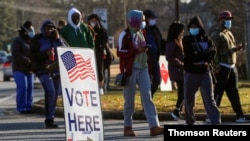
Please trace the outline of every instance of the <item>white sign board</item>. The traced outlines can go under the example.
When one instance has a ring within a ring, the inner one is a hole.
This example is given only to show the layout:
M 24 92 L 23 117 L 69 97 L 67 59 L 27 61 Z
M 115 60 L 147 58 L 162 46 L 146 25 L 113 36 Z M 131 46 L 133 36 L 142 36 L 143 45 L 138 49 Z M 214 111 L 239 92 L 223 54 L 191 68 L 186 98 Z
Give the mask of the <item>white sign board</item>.
M 163 91 L 172 91 L 172 84 L 169 77 L 168 68 L 168 62 L 166 60 L 165 56 L 163 55 L 160 56 L 160 62 L 159 60 L 160 64 L 160 68 L 161 78 L 160 90 Z
M 97 14 L 98 15 L 100 19 L 102 24 L 107 31 L 108 27 L 108 23 L 107 14 L 107 9 L 105 8 L 101 8 L 99 9 L 93 9 L 93 13 Z
M 84 140 L 102 141 L 104 140 L 103 127 L 102 111 L 101 110 L 100 97 L 98 85 L 98 81 L 96 67 L 96 62 L 94 52 L 92 49 L 64 47 L 59 47 L 57 51 L 58 51 L 58 57 L 60 69 L 61 82 L 62 86 L 62 91 L 64 108 L 66 131 L 66 141 L 86 141 Z

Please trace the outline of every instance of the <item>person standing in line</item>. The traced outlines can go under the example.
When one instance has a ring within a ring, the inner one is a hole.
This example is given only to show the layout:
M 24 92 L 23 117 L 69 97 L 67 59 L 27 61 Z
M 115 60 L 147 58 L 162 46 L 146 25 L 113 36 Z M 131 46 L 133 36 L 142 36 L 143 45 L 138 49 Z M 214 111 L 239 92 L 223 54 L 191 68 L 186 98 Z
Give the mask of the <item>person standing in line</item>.
M 67 25 L 67 21 L 63 19 L 58 21 L 57 29 L 60 34 L 62 28 Z
M 250 120 L 245 117 L 242 110 L 240 100 L 238 88 L 238 74 L 236 64 L 237 52 L 241 50 L 243 47 L 242 43 L 237 45 L 237 44 L 231 31 L 230 30 L 232 22 L 231 19 L 233 19 L 231 12 L 227 10 L 220 12 L 218 16 L 220 31 L 214 38 L 215 43 L 217 48 L 217 54 L 215 63 L 216 69 L 217 83 L 215 84 L 214 91 L 216 103 L 219 108 L 221 101 L 224 91 L 225 91 L 231 104 L 233 109 L 236 114 L 236 119 L 235 121 L 240 123 L 243 122 L 250 122 Z
M 16 107 L 17 111 L 23 114 L 32 113 L 33 103 L 33 94 L 34 80 L 34 76 L 32 72 L 31 71 L 31 61 L 29 57 L 29 54 L 31 42 L 32 39 L 35 35 L 35 31 L 31 21 L 26 21 L 20 28 L 19 32 L 19 36 L 14 39 L 12 45 L 11 44 L 12 64 L 12 69 L 14 78 L 16 85 Z
M 147 9 L 143 11 L 144 17 L 145 15 L 146 26 L 145 31 L 147 44 L 152 46 L 150 47 L 149 47 L 148 51 L 150 54 L 151 65 L 152 69 L 152 73 L 151 77 L 152 77 L 151 88 L 151 92 L 152 98 L 159 87 L 159 86 L 161 82 L 161 77 L 159 59 L 161 54 L 164 54 L 161 49 L 163 48 L 162 45 L 165 49 L 164 43 L 164 40 L 160 31 L 157 25 L 156 24 L 157 20 L 157 16 L 156 15 L 152 10 L 148 9 Z
M 94 39 L 92 35 L 91 30 L 89 29 L 87 24 L 83 23 L 82 19 L 82 15 L 80 11 L 79 10 L 75 8 L 71 8 L 68 12 L 68 21 L 67 25 L 62 28 L 60 34 L 65 41 L 66 41 L 69 46 L 74 47 L 78 47 L 89 48 L 94 49 L 95 45 L 94 43 Z
M 169 27 L 168 34 L 166 42 L 166 59 L 168 62 L 168 68 L 170 80 L 173 82 L 176 82 L 177 86 L 177 99 L 174 111 L 171 114 L 174 120 L 180 120 L 184 118 L 182 117 L 181 113 L 180 113 L 183 107 L 184 95 L 184 68 L 183 70 L 184 60 L 183 62 L 184 55 L 182 41 L 184 34 L 184 30 L 185 26 L 180 21 L 176 21 L 172 23 L 171 23 Z
M 128 24 L 128 28 L 121 32 L 119 36 L 118 41 L 117 54 L 120 59 L 120 71 L 126 75 L 126 83 L 123 90 L 124 100 L 124 136 L 137 136 L 134 132 L 132 127 L 135 102 L 135 98 L 136 84 L 138 84 L 140 91 L 143 106 L 147 121 L 149 125 L 150 131 L 150 136 L 154 136 L 158 135 L 163 134 L 163 129 L 160 125 L 156 108 L 152 99 L 150 82 L 150 78 L 149 74 L 150 70 L 147 51 L 148 49 L 146 45 L 146 41 L 143 34 L 141 29 L 145 28 L 146 24 L 144 21 L 144 16 L 142 11 L 138 10 L 129 10 L 127 18 Z
M 45 126 L 48 128 L 58 128 L 58 125 L 54 123 L 54 119 L 57 99 L 58 96 L 61 92 L 61 85 L 59 69 L 59 64 L 54 70 L 50 70 L 45 66 L 47 66 L 52 63 L 57 61 L 57 47 L 61 46 L 65 46 L 63 42 L 60 38 L 55 24 L 50 20 L 45 20 L 42 24 L 40 29 L 41 33 L 38 34 L 33 38 L 31 48 L 30 54 L 32 63 L 32 69 L 33 71 L 39 79 L 42 86 L 45 92 L 45 103 L 44 101 L 45 109 Z
M 104 91 L 106 92 L 110 90 L 109 86 L 110 82 L 110 74 L 111 76 L 110 68 L 111 64 L 115 59 L 114 53 L 113 53 L 111 48 L 108 45 L 106 49 L 105 47 L 104 54 L 104 67 L 103 71 L 104 77 Z
M 96 14 L 93 14 L 89 15 L 87 20 L 89 25 L 94 29 L 95 49 L 95 54 L 97 65 L 97 69 L 99 82 L 100 94 L 103 95 L 104 93 L 104 59 L 104 54 L 105 48 L 108 48 L 108 35 L 106 30 L 101 23 L 99 16 Z
M 190 34 L 185 36 L 184 36 L 183 40 L 184 58 L 184 94 L 185 120 L 187 125 L 194 125 L 196 121 L 194 113 L 195 99 L 196 92 L 200 89 L 203 102 L 208 117 L 211 121 L 211 125 L 217 125 L 221 123 L 221 117 L 219 109 L 216 104 L 214 97 L 213 88 L 213 82 L 210 67 L 210 63 L 213 61 L 216 54 L 216 48 L 211 38 L 205 34 L 204 26 L 199 16 L 194 16 L 190 21 L 187 27 Z

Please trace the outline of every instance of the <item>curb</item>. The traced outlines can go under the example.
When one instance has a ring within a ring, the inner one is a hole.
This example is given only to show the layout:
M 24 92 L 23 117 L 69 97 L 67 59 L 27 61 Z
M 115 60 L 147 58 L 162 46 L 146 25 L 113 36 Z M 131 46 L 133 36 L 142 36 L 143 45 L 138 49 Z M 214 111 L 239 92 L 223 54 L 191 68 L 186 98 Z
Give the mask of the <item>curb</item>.
M 123 120 L 123 111 L 103 111 L 102 113 L 103 119 L 112 119 Z M 224 122 L 234 122 L 236 118 L 236 115 L 234 114 L 228 114 L 225 113 L 221 114 L 221 121 Z M 173 120 L 173 119 L 170 114 L 171 113 L 167 113 L 159 112 L 158 115 L 160 121 L 166 121 Z M 33 107 L 35 113 L 44 114 L 45 114 L 44 107 L 43 105 L 39 104 L 34 104 Z M 146 118 L 144 114 L 144 112 L 135 112 L 133 116 L 133 119 L 136 120 L 146 120 Z M 206 114 L 204 113 L 196 113 L 195 116 L 197 121 L 205 121 L 206 117 Z M 64 117 L 64 109 L 60 107 L 61 108 L 56 108 L 56 111 L 55 116 L 58 117 Z M 248 118 L 250 118 L 250 114 L 246 114 L 244 115 Z

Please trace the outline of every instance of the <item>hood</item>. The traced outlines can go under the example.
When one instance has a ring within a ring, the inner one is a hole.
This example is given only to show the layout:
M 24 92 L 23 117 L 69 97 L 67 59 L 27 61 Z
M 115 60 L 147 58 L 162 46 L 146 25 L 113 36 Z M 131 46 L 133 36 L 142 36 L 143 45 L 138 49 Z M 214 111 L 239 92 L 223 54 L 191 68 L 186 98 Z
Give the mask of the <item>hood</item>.
M 45 27 L 46 25 L 53 26 L 56 28 L 56 25 L 51 21 L 53 20 L 45 20 L 42 24 L 40 28 L 41 33 L 46 36 L 45 31 Z
M 68 21 L 71 26 L 76 29 L 80 26 L 80 22 L 76 25 L 73 23 L 72 18 L 71 18 L 74 13 L 78 13 L 80 15 L 80 19 L 82 19 L 82 16 L 80 11 L 75 8 L 71 8 L 68 13 Z
M 193 24 L 198 26 L 199 28 L 200 26 L 200 30 L 199 35 L 203 36 L 204 34 L 205 36 L 205 32 L 203 24 L 201 18 L 198 16 L 196 16 L 192 18 L 189 23 L 187 27 L 189 31 L 190 25 L 192 25 Z
M 132 32 L 138 31 L 140 28 L 142 20 L 143 12 L 139 10 L 132 10 L 128 12 L 128 26 Z

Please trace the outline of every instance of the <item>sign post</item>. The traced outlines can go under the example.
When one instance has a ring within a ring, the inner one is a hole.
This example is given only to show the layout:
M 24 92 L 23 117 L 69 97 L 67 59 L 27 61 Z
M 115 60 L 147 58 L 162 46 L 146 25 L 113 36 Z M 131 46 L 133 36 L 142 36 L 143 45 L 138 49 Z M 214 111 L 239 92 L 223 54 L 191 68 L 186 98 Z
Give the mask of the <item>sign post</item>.
M 66 130 L 66 141 L 75 141 L 79 140 L 84 141 L 90 140 L 97 141 L 104 141 L 103 127 L 103 123 L 99 91 L 95 57 L 94 52 L 92 49 L 66 47 L 58 47 L 58 56 L 60 71 L 62 91 L 64 109 Z
M 107 14 L 107 9 L 105 8 L 102 8 L 98 9 L 93 9 L 93 13 L 97 14 L 99 17 L 102 24 L 107 31 L 108 27 L 108 23 Z
M 169 77 L 168 66 L 168 62 L 166 60 L 164 55 L 161 55 L 160 58 L 160 62 L 159 60 L 160 64 L 160 68 L 161 78 L 160 90 L 163 91 L 172 91 L 172 84 Z

